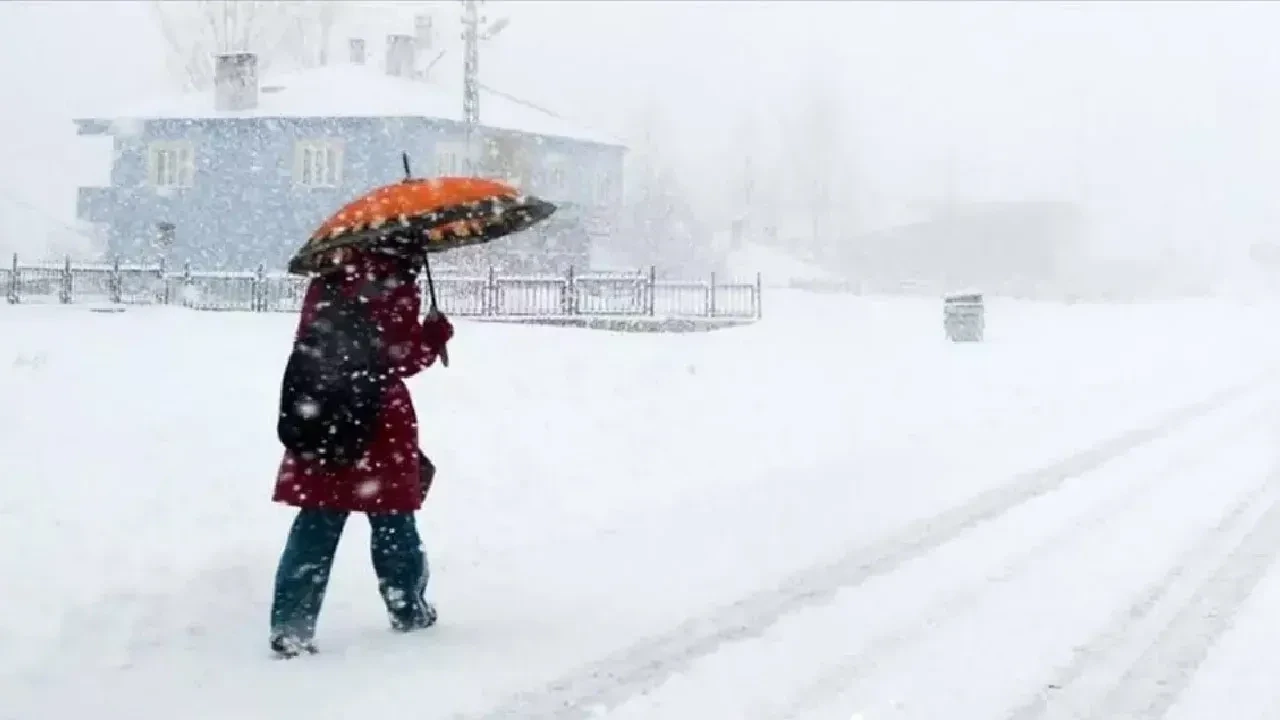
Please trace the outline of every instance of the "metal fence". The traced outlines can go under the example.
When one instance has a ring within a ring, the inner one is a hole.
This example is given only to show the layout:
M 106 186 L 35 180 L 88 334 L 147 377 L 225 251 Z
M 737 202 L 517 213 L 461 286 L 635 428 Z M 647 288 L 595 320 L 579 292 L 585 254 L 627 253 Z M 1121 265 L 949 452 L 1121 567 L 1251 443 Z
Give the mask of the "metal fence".
M 655 267 L 644 274 L 577 274 L 572 268 L 563 276 L 506 276 L 491 270 L 484 276 L 442 275 L 434 277 L 437 297 L 443 313 L 460 316 L 558 317 L 567 316 L 700 317 L 750 319 L 760 318 L 762 285 L 759 273 L 753 282 L 720 283 L 714 274 L 704 281 L 658 280 Z M 15 254 L 9 268 L 0 269 L 0 285 L 8 303 L 78 303 L 169 304 L 204 310 L 298 312 L 307 284 L 307 278 L 264 270 L 233 272 L 198 271 L 187 265 L 176 271 L 159 264 L 152 265 L 75 263 L 71 262 L 21 264 Z

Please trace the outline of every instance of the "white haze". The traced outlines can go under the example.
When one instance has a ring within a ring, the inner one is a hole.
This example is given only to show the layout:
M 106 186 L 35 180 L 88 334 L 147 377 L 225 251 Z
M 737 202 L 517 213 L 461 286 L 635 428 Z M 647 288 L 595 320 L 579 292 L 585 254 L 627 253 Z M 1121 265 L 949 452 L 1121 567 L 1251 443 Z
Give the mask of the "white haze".
M 1276 199 L 1280 161 L 1280 46 L 1274 41 L 1280 6 L 1274 3 L 822 2 L 490 2 L 486 13 L 513 18 L 510 27 L 483 49 L 483 81 L 632 139 L 649 130 L 660 162 L 671 166 L 708 232 L 725 229 L 736 208 L 746 156 L 781 213 L 801 217 L 806 174 L 828 147 L 846 171 L 847 189 L 842 192 L 849 233 L 891 225 L 947 200 L 1066 199 L 1086 209 L 1093 253 L 1182 266 L 1222 288 L 1249 271 L 1249 247 L 1272 239 L 1280 222 Z M 148 2 L 8 2 L 0 4 L 0 99 L 5 142 L 0 147 L 0 252 L 47 254 L 74 242 L 74 187 L 101 181 L 106 158 L 74 135 L 71 116 L 105 113 L 129 100 L 174 87 Z M 443 42 L 456 44 L 457 3 L 434 3 Z M 367 2 L 364 19 L 371 28 L 403 9 Z M 807 131 L 819 106 L 830 116 L 822 138 Z

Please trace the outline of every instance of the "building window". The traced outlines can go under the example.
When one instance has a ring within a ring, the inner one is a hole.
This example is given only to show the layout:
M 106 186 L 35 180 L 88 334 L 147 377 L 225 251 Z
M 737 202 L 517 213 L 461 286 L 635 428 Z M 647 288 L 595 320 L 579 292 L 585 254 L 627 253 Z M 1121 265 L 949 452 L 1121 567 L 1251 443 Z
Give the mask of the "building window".
M 544 160 L 544 168 L 543 179 L 545 183 L 546 192 L 558 195 L 565 189 L 566 175 L 564 168 L 566 164 L 564 156 L 549 153 Z
M 465 144 L 441 143 L 436 145 L 435 152 L 435 173 L 436 177 L 451 176 L 473 176 L 473 164 L 469 159 Z
M 458 154 L 452 151 L 442 149 L 437 151 L 436 156 L 436 176 L 453 176 L 458 174 Z
M 148 180 L 153 187 L 165 189 L 192 187 L 194 180 L 194 151 L 191 143 L 184 141 L 153 142 L 149 148 L 148 165 Z
M 609 173 L 605 172 L 599 175 L 596 185 L 597 199 L 597 204 L 602 205 L 610 205 L 613 201 L 613 179 Z
M 333 188 L 341 185 L 344 154 L 341 142 L 337 140 L 328 139 L 324 140 L 309 140 L 296 142 L 294 183 L 305 187 L 318 188 Z

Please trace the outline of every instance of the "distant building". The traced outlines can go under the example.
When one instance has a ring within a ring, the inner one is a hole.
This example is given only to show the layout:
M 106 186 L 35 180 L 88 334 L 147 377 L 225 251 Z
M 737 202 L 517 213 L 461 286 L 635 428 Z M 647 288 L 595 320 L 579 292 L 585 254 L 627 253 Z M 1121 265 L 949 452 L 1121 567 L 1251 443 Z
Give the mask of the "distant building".
M 163 256 L 209 269 L 280 268 L 322 220 L 359 193 L 402 178 L 401 151 L 409 153 L 415 175 L 479 175 L 507 177 L 520 187 L 563 206 L 550 223 L 519 238 L 467 252 L 464 262 L 550 271 L 569 264 L 587 266 L 593 236 L 614 227 L 622 192 L 623 144 L 503 92 L 481 88 L 481 126 L 469 154 L 462 120 L 462 95 L 423 80 L 412 59 L 412 35 L 390 36 L 382 69 L 365 63 L 363 41 L 352 41 L 349 62 L 259 80 L 256 56 L 246 53 L 219 57 L 215 90 L 168 97 L 106 117 L 76 120 L 79 135 L 112 135 L 115 149 L 109 187 L 79 188 L 77 216 L 102 228 L 109 254 L 131 259 Z
M 894 292 L 901 291 L 941 293 L 973 288 L 993 294 L 1038 297 L 1060 294 L 1065 274 L 1074 269 L 1082 252 L 1085 218 L 1080 208 L 1061 202 L 997 202 L 961 204 L 931 219 L 878 231 L 854 238 L 842 246 L 838 257 L 829 268 L 869 292 Z

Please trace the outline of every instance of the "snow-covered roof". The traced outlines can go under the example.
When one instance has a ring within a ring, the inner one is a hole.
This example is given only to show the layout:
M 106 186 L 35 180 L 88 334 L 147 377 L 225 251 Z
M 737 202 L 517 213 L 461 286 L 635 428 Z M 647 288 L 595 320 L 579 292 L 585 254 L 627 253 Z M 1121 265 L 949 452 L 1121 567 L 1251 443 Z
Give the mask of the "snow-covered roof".
M 127 106 L 103 119 L 162 119 L 352 117 L 425 117 L 462 123 L 462 91 L 438 83 L 389 75 L 372 65 L 344 64 L 267 76 L 262 79 L 256 109 L 241 111 L 215 111 L 212 91 L 165 95 L 137 105 Z M 482 86 L 480 93 L 481 124 L 486 127 L 622 147 L 624 143 L 608 134 L 566 119 L 533 104 Z

